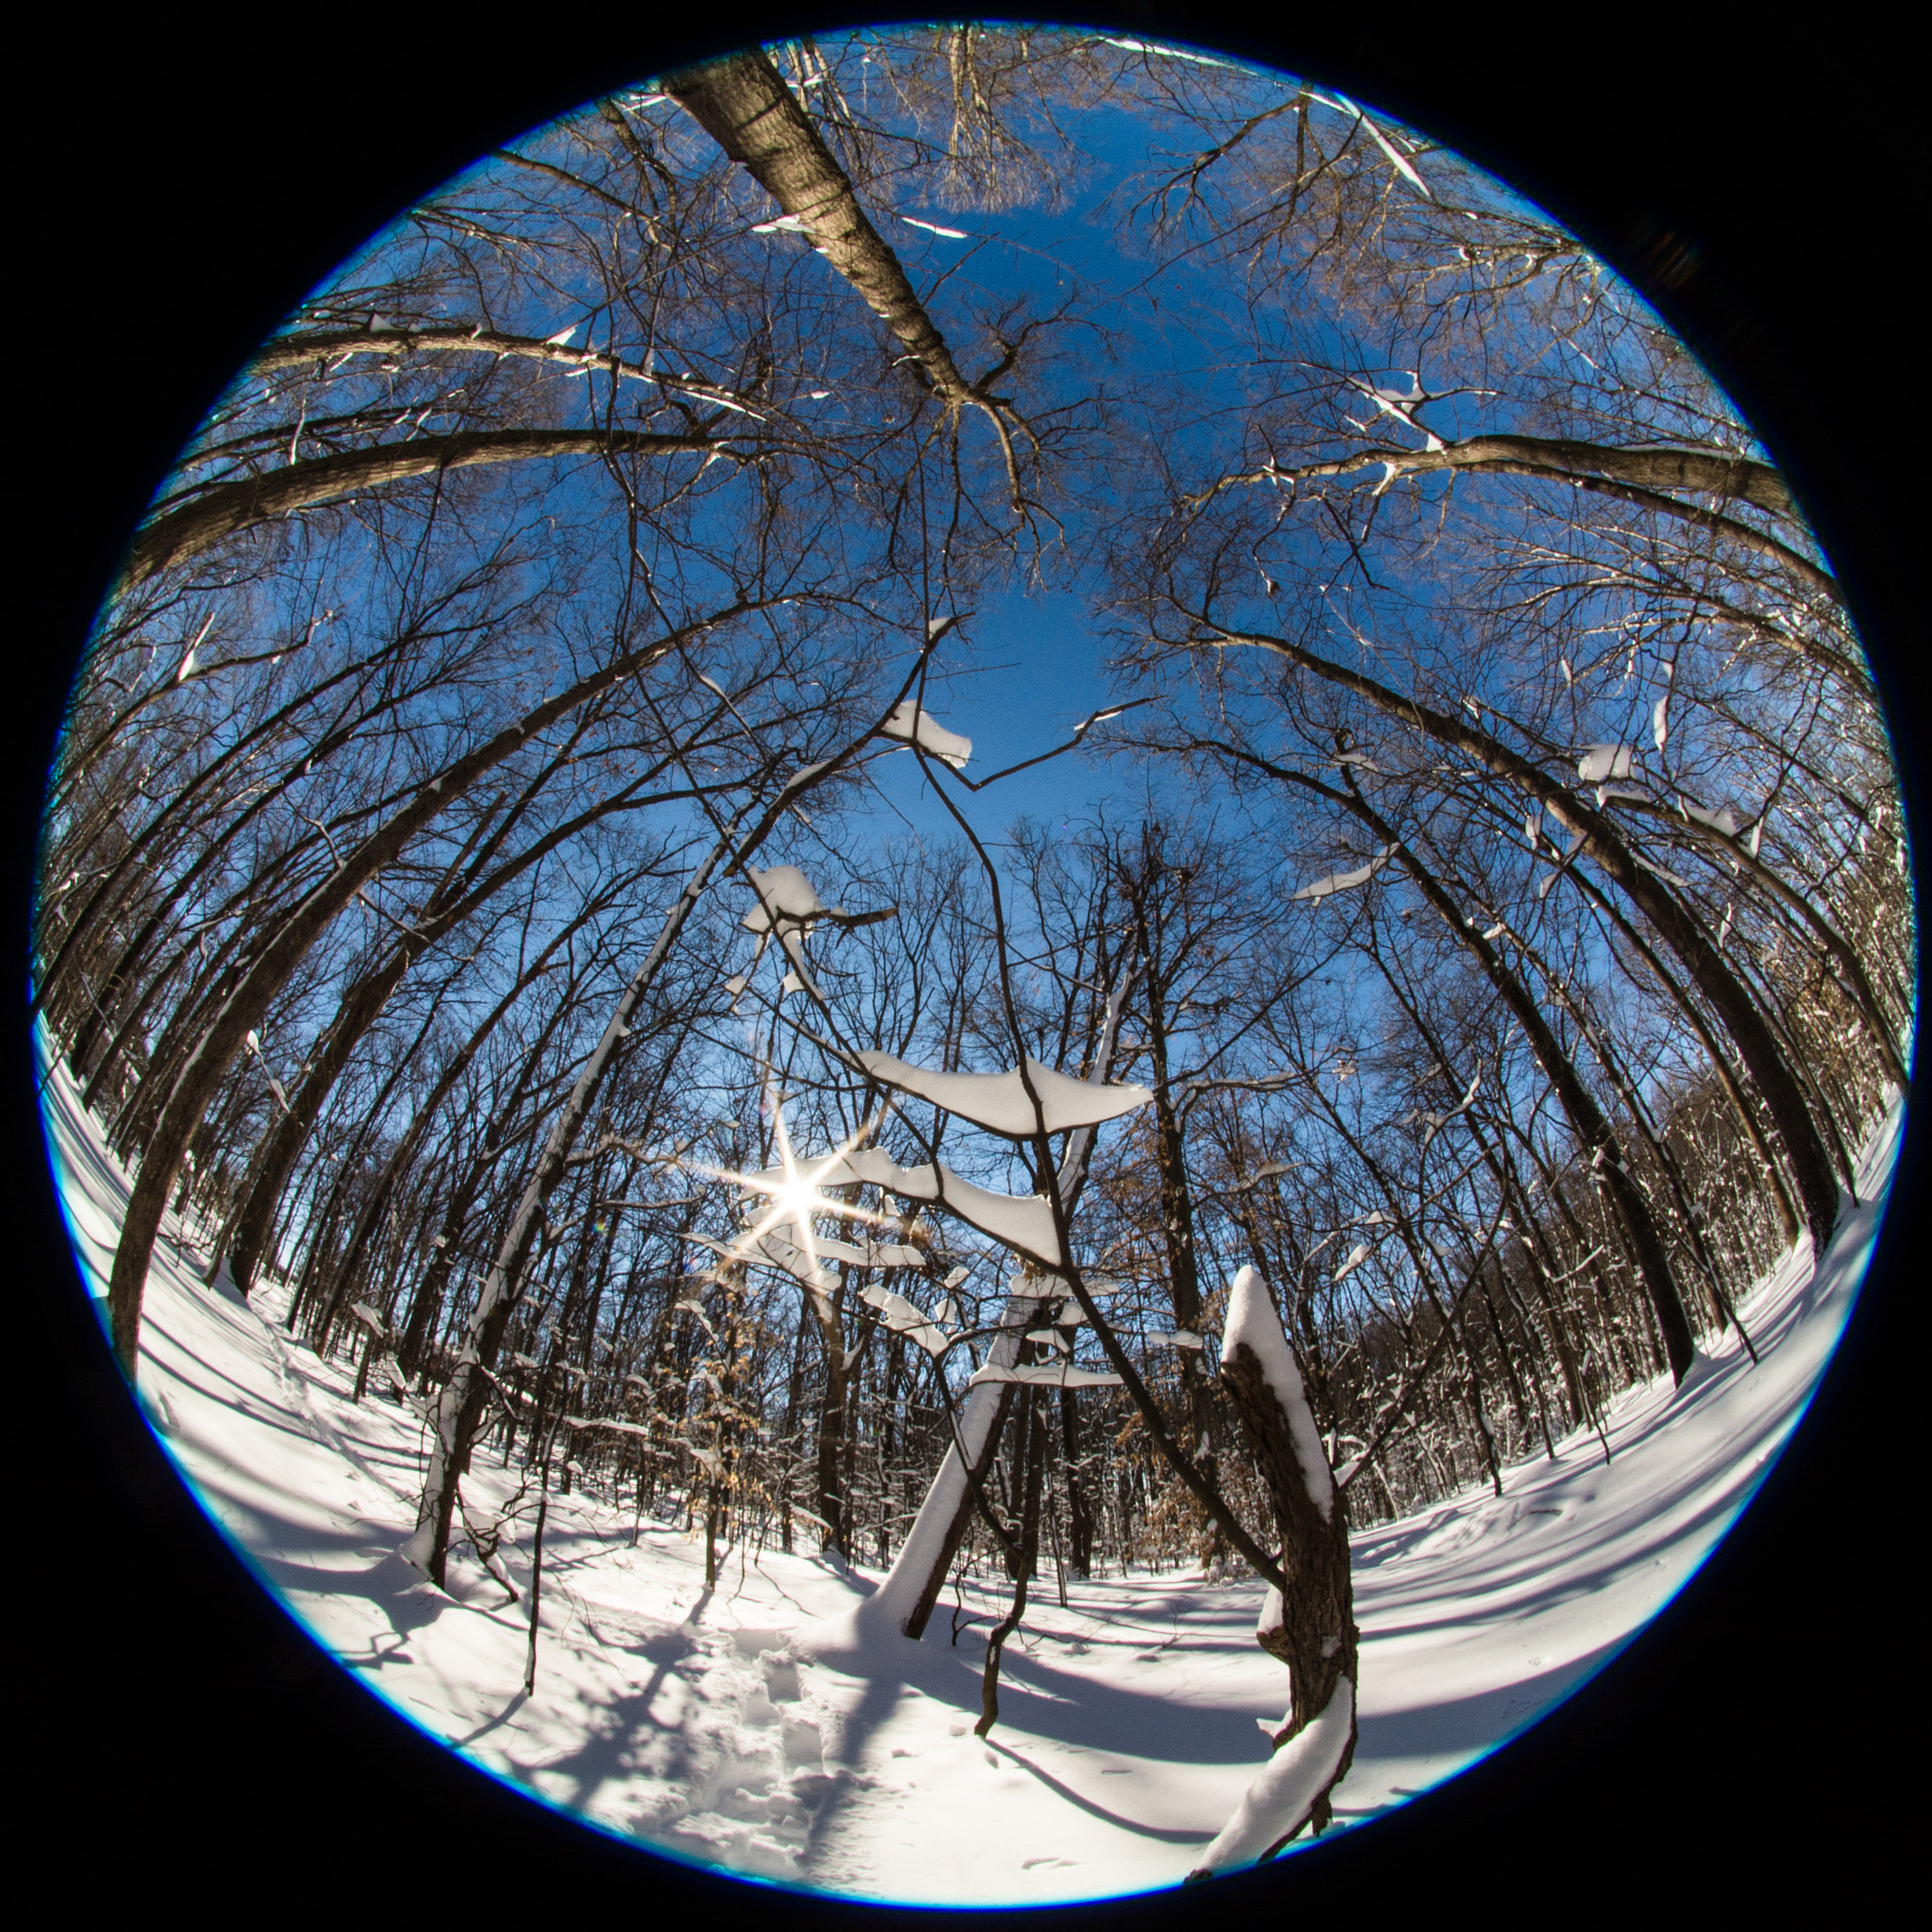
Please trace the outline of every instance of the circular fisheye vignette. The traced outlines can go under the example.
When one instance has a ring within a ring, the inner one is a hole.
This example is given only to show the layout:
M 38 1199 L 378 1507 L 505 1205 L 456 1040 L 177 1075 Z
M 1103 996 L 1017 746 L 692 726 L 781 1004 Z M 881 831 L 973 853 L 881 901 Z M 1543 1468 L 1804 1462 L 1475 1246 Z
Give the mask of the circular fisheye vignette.
M 347 1661 L 366 1634 L 329 1591 L 275 1585 L 331 1492 L 372 1529 L 368 1548 L 463 1663 L 382 1693 L 432 1736 L 493 1720 L 503 1741 L 463 1755 L 574 1816 L 677 1857 L 855 1897 L 970 1904 L 1119 1895 L 1273 1857 L 1401 1802 L 1389 1779 L 1420 1758 L 1424 1785 L 1480 1757 L 1586 1681 L 1663 1606 L 1720 1539 L 1680 1533 L 1655 1502 L 1694 1437 L 1719 1493 L 1756 1488 L 1828 1357 L 1869 1255 L 1898 1118 L 1884 1113 L 1884 1067 L 1779 1051 L 1806 1039 L 1776 989 L 1716 1017 L 1673 990 L 1703 959 L 1672 895 L 1817 941 L 1822 914 L 1779 876 L 1779 826 L 1699 782 L 1737 786 L 1724 707 L 1775 698 L 1783 657 L 1755 665 L 1744 697 L 1697 685 L 1707 603 L 1689 614 L 1641 576 L 1623 608 L 1535 558 L 1541 594 L 1615 639 L 1606 667 L 1528 640 L 1398 525 L 1406 500 L 1446 522 L 1447 484 L 1508 477 L 1526 493 L 1484 502 L 1455 539 L 1500 573 L 1547 533 L 1550 483 L 1612 520 L 1572 519 L 1564 542 L 1731 544 L 1724 586 L 1780 598 L 1781 648 L 1856 710 L 1857 642 L 1744 426 L 1654 315 L 1533 208 L 1374 109 L 1312 85 L 1275 122 L 1316 145 L 1348 245 L 1302 258 L 1292 234 L 1220 238 L 1250 274 L 1269 248 L 1299 296 L 1329 296 L 1288 341 L 1286 313 L 1218 313 L 1197 271 L 1186 353 L 1115 325 L 1148 379 L 1096 500 L 1091 453 L 1054 441 L 1085 372 L 1078 358 L 1028 359 L 1048 321 L 1034 262 L 1055 266 L 1055 322 L 1118 297 L 1109 249 L 1071 226 L 1012 75 L 1039 81 L 1021 36 L 898 29 L 733 58 L 537 131 L 531 147 L 608 141 L 612 166 L 656 163 L 713 225 L 702 243 L 653 240 L 675 269 L 644 321 L 615 300 L 555 303 L 582 246 L 623 254 L 638 207 L 588 244 L 543 196 L 620 197 L 536 153 L 477 166 L 358 256 L 303 307 L 157 503 L 84 675 L 58 787 L 83 797 L 108 760 L 196 748 L 157 848 L 162 916 L 110 892 L 42 989 L 56 1033 L 92 1027 L 48 1070 L 62 1198 L 83 1263 L 112 1283 L 144 1182 L 154 1227 L 132 1300 L 149 1414 L 207 1509 L 325 1648 Z M 947 836 L 1011 832 L 991 780 L 1051 758 L 1051 847 L 1019 841 L 1014 879 L 1074 881 L 1139 938 L 1109 980 L 1061 985 L 1063 1029 L 1085 1044 L 1052 1065 L 1003 995 L 978 1052 L 941 1028 L 866 1039 L 836 979 L 930 963 L 935 935 L 974 900 L 979 953 L 952 964 L 1010 972 L 1087 941 L 992 909 L 998 864 L 944 891 L 927 856 Z M 805 405 L 834 404 L 924 487 L 915 574 L 867 551 L 860 520 L 841 526 L 873 580 L 864 626 L 829 640 L 810 552 L 760 558 L 765 633 L 741 641 L 724 545 L 745 515 L 730 480 L 815 461 L 849 481 L 850 450 Z M 1661 425 L 1582 348 L 1572 416 L 1641 417 L 1549 475 L 1566 397 L 1535 396 L 1528 426 L 1484 422 L 1519 394 L 1369 364 L 1347 302 L 1424 315 L 1438 359 L 1472 328 L 1488 370 L 1525 325 L 1508 300 L 1524 287 L 1546 296 L 1552 243 L 1646 379 L 1669 378 Z M 667 765 L 739 756 L 713 787 L 689 785 L 662 848 L 618 844 L 623 890 L 601 905 L 561 861 L 501 882 L 529 892 L 514 950 L 457 952 L 508 903 L 492 895 L 437 926 L 560 824 L 607 836 L 647 724 Z M 1124 606 L 1171 655 L 1117 649 L 1103 691 L 1086 662 L 1035 669 L 1018 692 L 996 670 L 1024 630 L 1015 573 L 1040 571 L 1055 487 L 1140 539 L 1091 541 L 1058 582 L 1117 612 Z M 1251 990 L 1283 953 L 1351 964 L 1297 1013 L 1315 1043 L 1187 1091 L 1263 1095 L 1235 1118 L 1264 1147 L 1191 1141 L 1177 1115 L 1175 1064 L 1239 1065 L 1211 1036 L 1156 1011 L 1181 1001 L 1255 1021 Z M 1442 755 L 1501 762 L 1511 808 L 1536 808 L 1512 853 L 1517 875 L 1479 875 L 1466 839 L 1497 816 L 1449 793 L 1411 822 L 1382 810 L 1397 787 L 1497 768 L 1396 765 L 1385 722 L 1442 691 L 1403 605 L 1453 618 L 1459 682 L 1425 735 Z M 1213 89 L 1291 84 L 1262 70 L 1128 36 L 1043 36 L 1086 112 L 1189 121 Z M 282 851 L 228 875 L 225 902 L 207 854 L 264 815 L 221 791 L 222 760 L 280 754 L 297 860 L 367 865 L 304 938 Z M 358 677 L 357 652 L 407 694 L 386 698 L 423 762 L 409 788 L 370 789 L 366 755 L 400 756 L 401 725 L 291 766 L 315 704 L 304 678 Z M 496 1707 L 547 1679 L 586 1740 L 636 1682 L 675 1685 L 591 1794 Z M 1116 748 L 1220 759 L 1245 841 L 1171 779 L 1135 821 L 1092 752 L 1153 681 L 1164 730 Z M 1222 677 L 1209 740 L 1186 674 L 1202 643 L 1290 665 L 1360 707 L 1292 723 L 1284 764 L 1263 684 Z M 905 1871 L 841 1872 L 815 1845 L 863 1838 L 867 1809 L 929 1805 L 974 1820 L 954 1863 L 924 1840 Z M 1545 1604 L 1551 1575 L 1630 1553 L 1618 1630 L 1587 1645 Z M 291 1409 L 273 1511 L 241 1407 L 190 1394 L 184 1365 L 220 1357 L 230 1382 Z M 915 148 L 933 101 L 954 117 L 902 173 L 870 175 L 846 69 L 903 112 Z M 350 619 L 407 534 L 431 604 L 475 654 L 444 660 L 395 649 L 425 629 L 409 596 Z M 728 1003 L 716 1059 L 653 1059 L 647 1045 L 704 991 L 666 962 L 701 960 Z M 1429 1606 L 1465 1676 L 1427 1659 L 1376 1668 L 1375 1597 Z M 1703 1091 L 1643 1083 L 1609 1032 L 1635 1019 L 1708 1055 Z M 158 668 L 132 717 L 83 738 L 87 680 L 118 652 Z M 721 264 L 758 283 L 766 348 L 703 341 Z M 1200 1813 L 1199 1844 L 1184 1854 L 1094 1814 L 1122 1790 Z M 1162 1680 L 1176 1650 L 1240 1660 L 1235 1713 L 1174 1697 Z M 1398 634 L 1417 683 L 1399 689 L 1337 672 L 1318 644 Z M 1367 1374 L 1338 1384 L 1335 1358 L 1380 1336 L 1448 1363 L 1410 1387 Z M 225 1062 L 198 1108 L 142 1101 L 154 1052 Z M 1431 1748 L 1426 1712 L 1473 1690 L 1494 1707 L 1494 1735 L 1472 1751 Z M 1493 1158 L 1493 1198 L 1429 1193 L 1429 1161 L 1468 1164 L 1516 1137 L 1528 1177 Z M 1317 498 L 1361 520 L 1254 535 L 1242 497 Z M 1527 758 L 1519 691 L 1533 658 L 1552 718 L 1568 706 L 1565 755 Z M 1535 1557 L 1541 1590 L 1491 1618 L 1473 1667 L 1463 1607 Z M 1486 986 L 1491 1023 L 1447 1041 L 1415 991 Z M 1767 1113 L 1818 1158 L 1732 1190 Z M 1350 1125 L 1401 1143 L 1416 1178 L 1391 1200 L 1370 1162 L 1348 1168 Z M 1247 542 L 1253 579 L 1219 609 L 1191 551 Z M 1030 1671 L 1080 1681 L 1080 1704 L 1121 1708 L 1076 1739 Z M 1441 260 L 1402 252 L 1444 211 L 1441 171 L 1472 191 Z M 1724 469 L 1722 492 L 1680 481 L 1673 494 L 1632 429 L 1673 428 L 1679 477 Z M 1372 972 L 1380 1016 L 1410 1019 L 1408 1058 L 1355 1038 Z M 1171 921 L 1214 971 L 1163 984 L 1153 927 Z M 652 534 L 617 570 L 558 523 Z M 1327 1598 L 1263 1603 L 1286 1543 Z M 1082 1493 L 1089 1440 L 1156 1445 Z M 1241 435 L 1174 431 L 1158 409 L 1184 375 L 1198 413 Z M 1129 1714 L 1157 1701 L 1163 1735 L 1195 1724 L 1187 1757 L 1145 1750 Z M 1549 969 L 1590 928 L 1597 974 L 1580 995 Z M 1177 476 L 1164 502 L 1118 482 L 1158 448 Z M 1243 386 L 1259 349 L 1298 373 L 1288 394 Z M 1902 1051 L 1868 987 L 1869 1059 Z M 1129 231 L 1137 282 L 1174 226 Z M 1292 636 L 1257 622 L 1285 598 L 1316 616 Z M 523 1173 L 500 1159 L 513 1107 L 527 1115 Z M 241 557 L 242 588 L 196 575 L 200 558 Z M 1021 1857 L 1024 1824 L 1039 1832 L 1042 1790 L 1068 1813 Z M 233 985 L 212 1017 L 168 990 Z M 849 654 L 879 649 L 883 682 L 857 688 Z M 853 1712 L 894 1687 L 889 1717 L 854 1736 Z M 485 315 L 452 313 L 501 258 Z M 1383 1412 L 1391 1399 L 1435 1407 L 1405 1433 Z M 1139 1645 L 1111 1684 L 1083 1660 Z M 1615 979 L 1626 958 L 1653 970 L 1645 998 Z M 632 614 L 641 584 L 658 629 L 641 646 Z M 1126 163 L 1104 141 L 1084 160 L 1116 178 Z M 1556 1108 L 1557 1140 L 1538 1144 L 1532 1105 Z M 428 1153 L 462 1177 L 422 1187 Z M 1258 1724 L 1266 1740 L 1235 1753 L 1225 1734 Z M 697 640 L 734 675 L 687 663 Z M 258 630 L 270 648 L 239 654 L 230 641 Z

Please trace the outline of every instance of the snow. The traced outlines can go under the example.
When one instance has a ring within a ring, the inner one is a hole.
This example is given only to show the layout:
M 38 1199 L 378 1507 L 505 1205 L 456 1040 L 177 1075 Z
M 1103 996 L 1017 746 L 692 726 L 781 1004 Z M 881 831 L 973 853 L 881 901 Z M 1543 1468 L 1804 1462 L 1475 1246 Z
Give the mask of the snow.
M 746 868 L 759 902 L 741 921 L 744 929 L 765 935 L 773 930 L 774 923 L 781 932 L 808 929 L 812 922 L 836 910 L 825 906 L 802 870 L 787 864 L 765 869 Z
M 899 703 L 879 730 L 882 737 L 916 743 L 956 769 L 962 769 L 971 758 L 972 739 L 946 729 L 914 699 Z M 951 231 L 934 230 L 943 234 Z
M 1206 56 L 1134 39 L 1102 36 L 1103 42 L 1126 51 L 1142 53 L 1161 58 L 1186 61 L 1208 66 L 1224 67 L 1230 63 Z
M 995 1389 L 983 1384 L 968 1389 L 955 1417 L 956 1441 L 947 1451 L 889 1572 L 870 1596 L 857 1597 L 809 1626 L 800 1644 L 818 1657 L 864 1656 L 871 1650 L 907 1645 L 903 1630 L 939 1557 L 946 1535 L 967 1495 L 967 1466 L 977 1463 L 1003 1399 Z M 1015 1365 L 1023 1335 L 1040 1312 L 1040 1298 L 1028 1291 L 1009 1293 L 985 1369 L 996 1372 Z
M 1594 744 L 1587 748 L 1578 764 L 1578 775 L 1583 782 L 1594 784 L 1612 779 L 1625 779 L 1631 774 L 1632 748 L 1626 745 Z
M 1025 1075 L 1040 1102 L 1038 1113 L 1017 1070 L 996 1074 L 941 1072 L 911 1065 L 879 1051 L 860 1051 L 854 1057 L 876 1080 L 925 1099 L 964 1120 L 1012 1139 L 1031 1139 L 1042 1124 L 1051 1134 L 1108 1121 L 1152 1101 L 1152 1091 L 1135 1084 L 1107 1085 L 1077 1079 L 1055 1071 L 1029 1057 L 1024 1060 Z
M 1424 438 L 1424 447 L 1430 451 L 1441 451 L 1444 446 L 1441 439 L 1415 420 L 1414 409 L 1419 403 L 1434 399 L 1424 393 L 1417 377 L 1407 391 L 1379 387 L 1356 379 L 1353 386 L 1383 412 L 1415 430 Z
M 1700 806 L 1680 795 L 1677 801 L 1678 808 L 1687 820 L 1734 838 L 1739 834 L 1740 828 L 1735 810 L 1727 805 L 1714 811 Z
M 1332 1276 L 1332 1283 L 1340 1283 L 1369 1258 L 1373 1251 L 1371 1244 L 1364 1242 L 1357 1245 Z
M 1121 1386 L 1121 1377 L 1112 1372 L 1082 1369 L 1067 1363 L 1050 1363 L 1016 1366 L 989 1364 L 974 1372 L 967 1386 L 972 1387 L 991 1383 L 1031 1384 L 1058 1388 Z
M 1365 883 L 1386 861 L 1395 849 L 1392 844 L 1386 847 L 1364 866 L 1345 873 L 1328 875 L 1298 890 L 1291 897 L 1297 901 L 1304 900 L 1318 901 L 1336 892 L 1355 888 Z
M 1334 1481 L 1297 1363 L 1266 1285 L 1253 1267 L 1243 1266 L 1231 1283 L 1222 1347 L 1223 1362 L 1243 1346 L 1255 1355 L 1264 1379 L 1287 1418 L 1296 1458 L 1307 1494 L 1325 1520 L 1333 1521 Z
M 1250 1865 L 1304 1823 L 1332 1775 L 1347 1744 L 1354 1706 L 1354 1685 L 1342 1675 L 1324 1708 L 1298 1734 L 1279 1749 L 1242 1798 L 1234 1816 L 1203 1855 L 1196 1871 L 1214 1874 Z
M 319 1360 L 278 1330 L 284 1290 L 272 1274 L 250 1301 L 199 1278 L 208 1232 L 167 1217 L 148 1286 L 139 1396 L 168 1454 L 259 1576 L 372 1692 L 512 1787 L 683 1857 L 869 1900 L 938 1905 L 1037 1905 L 1174 1887 L 1286 1772 L 1256 1725 L 1285 1707 L 1285 1673 L 1254 1641 L 1256 1585 L 1141 1570 L 1041 1589 L 1003 1664 L 1000 1724 L 983 1747 L 974 1736 L 986 1630 L 1008 1598 L 968 1580 L 960 1598 L 977 1621 L 950 1641 L 950 1586 L 921 1644 L 856 1616 L 883 1579 L 872 1566 L 732 1547 L 707 1592 L 703 1547 L 675 1522 L 644 1518 L 632 1547 L 630 1505 L 581 1491 L 550 1498 L 536 1693 L 522 1695 L 528 1616 L 462 1547 L 441 1592 L 393 1554 L 414 1525 L 423 1422 L 386 1394 L 354 1402 L 352 1366 Z M 1816 1274 L 1806 1240 L 1741 1304 L 1762 1364 L 1724 1335 L 1679 1391 L 1665 1376 L 1624 1392 L 1605 1416 L 1612 1460 L 1583 1432 L 1505 1472 L 1500 1498 L 1484 1484 L 1354 1537 L 1359 1735 L 1353 1767 L 1334 1793 L 1337 1828 L 1353 1829 L 1484 1757 L 1599 1671 L 1684 1584 L 1749 1500 L 1798 1421 L 1849 1314 L 1875 1234 L 1903 1117 L 1896 1108 L 1864 1151 L 1857 1193 Z M 46 1097 L 50 1148 L 83 1278 L 103 1295 L 128 1185 L 62 1068 L 52 1070 Z M 521 1477 L 480 1453 L 463 1496 L 477 1522 L 501 1506 Z M 520 1589 L 528 1575 L 529 1516 L 507 1531 L 499 1559 Z M 1037 1325 L 1041 1300 L 1016 1297 L 1022 1326 Z M 967 1396 L 963 1425 L 998 1388 Z M 823 1641 L 843 1618 L 853 1648 Z
M 943 1353 L 948 1345 L 948 1339 L 917 1306 L 906 1297 L 875 1286 L 868 1286 L 860 1291 L 861 1299 L 877 1311 L 885 1325 L 896 1332 L 907 1334 L 920 1345 L 936 1356 Z
M 864 1149 L 830 1156 L 819 1155 L 799 1158 L 797 1166 L 816 1188 L 859 1183 L 876 1185 L 905 1198 L 941 1205 L 978 1230 L 1036 1259 L 1058 1266 L 1058 1245 L 1050 1202 L 1040 1196 L 1017 1197 L 991 1192 L 967 1181 L 941 1163 L 902 1169 L 881 1149 Z M 748 1186 L 771 1192 L 798 1183 L 781 1168 L 743 1176 Z M 821 1212 L 839 1213 L 845 1205 L 829 1199 L 821 1203 Z

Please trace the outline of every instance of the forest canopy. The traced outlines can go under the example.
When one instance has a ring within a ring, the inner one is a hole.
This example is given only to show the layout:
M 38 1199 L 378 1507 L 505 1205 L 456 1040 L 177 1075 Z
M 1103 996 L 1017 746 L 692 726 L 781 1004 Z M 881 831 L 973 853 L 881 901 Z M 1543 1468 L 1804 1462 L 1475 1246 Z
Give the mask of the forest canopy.
M 1767 450 L 1654 310 L 1572 236 L 1458 156 L 1318 82 L 1090 30 L 957 25 L 808 39 L 654 77 L 497 150 L 394 224 L 290 315 L 210 413 L 133 540 L 75 685 L 42 827 L 34 1006 L 134 1182 L 107 1302 L 114 1347 L 131 1371 L 154 1245 L 183 1211 L 212 1230 L 205 1266 L 425 1427 L 417 1566 L 491 1565 L 504 1526 L 471 1520 L 460 1481 L 480 1452 L 700 1528 L 711 1568 L 734 1546 L 816 1547 L 889 1572 L 878 1600 L 913 1638 L 962 1566 L 1012 1582 L 1014 1629 L 1045 1549 L 1064 1575 L 1196 1562 L 1265 1580 L 1294 1700 L 1274 1744 L 1325 1740 L 1291 1830 L 1322 1825 L 1354 1731 L 1346 1533 L 1503 1474 L 1656 1375 L 1684 1379 L 1783 1253 L 1827 1244 L 1870 1129 L 1909 1083 L 1917 934 L 1891 743 L 1835 575 Z M 1216 1855 L 1246 1862 L 1279 1848 L 1281 1810 Z

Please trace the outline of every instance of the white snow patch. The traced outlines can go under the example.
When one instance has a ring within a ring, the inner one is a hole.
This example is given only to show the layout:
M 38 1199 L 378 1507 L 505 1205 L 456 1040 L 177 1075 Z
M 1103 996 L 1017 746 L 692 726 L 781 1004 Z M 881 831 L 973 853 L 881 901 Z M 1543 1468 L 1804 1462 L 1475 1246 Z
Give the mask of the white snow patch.
M 1042 1125 L 1049 1134 L 1104 1123 L 1152 1101 L 1152 1091 L 1137 1085 L 1107 1085 L 1077 1079 L 1056 1071 L 1028 1057 L 1024 1062 L 1025 1075 L 1040 1102 L 1038 1112 L 1018 1070 L 993 1074 L 937 1071 L 911 1065 L 882 1052 L 867 1050 L 854 1056 L 866 1070 L 884 1084 L 913 1093 L 969 1122 L 1009 1138 L 1030 1139 Z
M 1583 782 L 1594 784 L 1612 779 L 1625 779 L 1631 774 L 1633 748 L 1620 744 L 1595 744 L 1587 748 L 1578 764 L 1578 775 Z
M 838 909 L 826 907 L 804 873 L 795 866 L 780 865 L 761 870 L 756 867 L 746 868 L 759 903 L 744 915 L 741 924 L 747 930 L 761 934 L 770 933 L 775 924 L 779 932 L 808 930 L 816 921 Z
M 1340 891 L 1353 889 L 1365 883 L 1387 860 L 1396 848 L 1391 844 L 1387 846 L 1364 866 L 1348 872 L 1329 874 L 1300 889 L 1291 895 L 1294 900 L 1318 901 Z
M 917 700 L 908 699 L 897 706 L 879 730 L 882 737 L 918 744 L 955 769 L 962 769 L 972 757 L 972 739 L 944 728 Z

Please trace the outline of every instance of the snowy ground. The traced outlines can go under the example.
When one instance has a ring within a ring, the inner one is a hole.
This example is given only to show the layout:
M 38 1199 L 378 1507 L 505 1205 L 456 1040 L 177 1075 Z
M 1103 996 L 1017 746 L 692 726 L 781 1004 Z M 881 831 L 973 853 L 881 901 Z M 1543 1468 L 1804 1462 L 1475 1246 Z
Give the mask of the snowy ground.
M 1000 1724 L 988 1743 L 973 1738 L 986 1616 L 951 1644 L 948 1602 L 923 1644 L 795 1661 L 788 1641 L 867 1593 L 877 1574 L 800 1556 L 732 1554 L 719 1589 L 704 1591 L 702 1545 L 647 1518 L 632 1547 L 630 1513 L 578 1495 L 552 1502 L 536 1695 L 522 1695 L 527 1615 L 475 1566 L 452 1565 L 452 1595 L 435 1589 L 392 1554 L 414 1522 L 422 1425 L 389 1398 L 352 1402 L 350 1377 L 288 1341 L 275 1326 L 273 1285 L 251 1305 L 200 1284 L 193 1238 L 169 1219 L 148 1288 L 139 1386 L 150 1420 L 211 1513 L 320 1640 L 402 1712 L 500 1775 L 611 1829 L 740 1871 L 871 1898 L 939 1904 L 1045 1903 L 1174 1885 L 1224 1822 L 1269 1752 L 1259 1727 L 1285 1708 L 1285 1674 L 1252 1641 L 1260 1587 L 1142 1574 L 1070 1586 L 1064 1610 L 1048 1574 L 1024 1640 L 1007 1649 Z M 1742 1307 L 1763 1362 L 1753 1369 L 1730 1337 L 1677 1392 L 1666 1379 L 1628 1392 L 1608 1418 L 1609 1463 L 1593 1434 L 1508 1471 L 1500 1499 L 1484 1487 L 1355 1538 L 1361 1739 L 1337 1807 L 1339 1824 L 1356 1825 L 1463 1768 L 1524 1727 L 1608 1660 L 1692 1573 L 1742 1507 L 1800 1415 L 1846 1319 L 1871 1251 L 1902 1120 L 1895 1109 L 1863 1160 L 1859 1198 L 1813 1279 L 1807 1241 Z M 127 1183 L 58 1071 L 45 1095 L 50 1135 L 75 1245 L 96 1292 L 103 1292 Z M 514 1488 L 514 1474 L 485 1463 L 465 1488 L 486 1510 Z M 505 1545 L 520 1582 L 528 1558 Z

